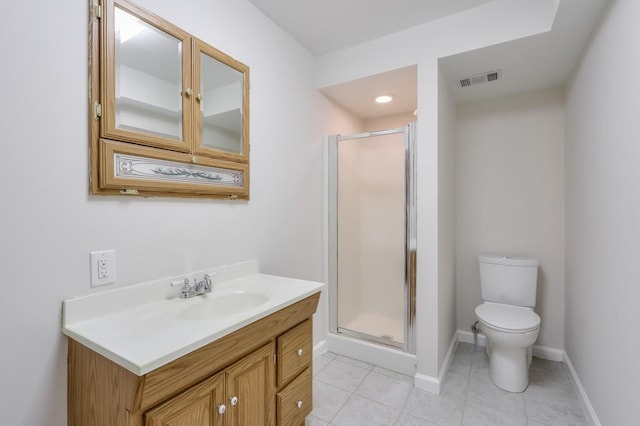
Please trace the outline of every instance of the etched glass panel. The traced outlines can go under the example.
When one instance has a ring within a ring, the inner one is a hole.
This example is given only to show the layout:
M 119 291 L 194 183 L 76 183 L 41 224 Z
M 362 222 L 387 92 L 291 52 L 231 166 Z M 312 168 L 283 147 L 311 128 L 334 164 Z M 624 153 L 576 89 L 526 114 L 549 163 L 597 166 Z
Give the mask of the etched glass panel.
M 243 171 L 202 165 L 189 164 L 125 154 L 115 153 L 114 158 L 114 177 L 123 178 L 156 181 L 163 181 L 181 183 L 195 183 L 205 185 L 224 186 L 241 188 L 244 183 L 244 175 Z
M 120 129 L 178 140 L 183 140 L 182 105 L 182 42 L 171 35 L 141 20 L 124 10 L 115 7 L 115 127 Z
M 243 153 L 243 127 L 242 123 L 243 117 L 243 73 L 236 70 L 206 54 L 201 53 L 200 58 L 201 62 L 200 115 L 200 145 L 206 147 L 234 153 Z

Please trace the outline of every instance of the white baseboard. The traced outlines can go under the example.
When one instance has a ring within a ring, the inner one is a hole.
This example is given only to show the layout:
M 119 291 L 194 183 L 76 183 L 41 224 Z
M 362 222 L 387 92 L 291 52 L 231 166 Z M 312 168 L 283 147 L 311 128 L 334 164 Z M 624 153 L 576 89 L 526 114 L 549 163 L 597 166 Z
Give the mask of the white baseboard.
M 458 342 L 468 343 L 472 344 L 476 344 L 480 346 L 486 346 L 486 338 L 483 334 L 479 333 L 476 338 L 473 333 L 461 330 L 458 330 L 457 333 Z
M 532 350 L 535 357 L 547 360 L 561 362 L 564 360 L 564 350 L 538 345 L 534 345 Z M 458 341 L 473 344 L 477 344 L 481 346 L 486 346 L 486 336 L 480 333 L 477 336 L 477 343 L 474 339 L 474 334 L 463 330 L 458 330 Z
M 568 367 L 579 392 L 581 405 L 585 413 L 590 426 L 602 426 L 591 403 L 571 362 L 566 352 L 564 352 L 564 358 L 563 360 Z
M 437 378 L 417 373 L 416 372 L 414 380 L 414 384 L 416 388 L 435 394 L 439 394 L 441 385 L 442 382 Z
M 533 356 L 539 358 L 552 361 L 560 362 L 564 362 L 564 357 L 565 351 L 557 349 L 539 345 L 533 345 Z
M 414 384 L 416 388 L 427 391 L 432 393 L 439 394 L 453 358 L 453 354 L 458 341 L 457 333 L 453 335 L 451 342 L 437 378 L 417 373 L 415 375 L 414 380 Z
M 326 352 L 327 352 L 327 347 L 326 340 L 322 340 L 315 345 L 313 349 L 313 359 L 315 359 L 320 356 Z

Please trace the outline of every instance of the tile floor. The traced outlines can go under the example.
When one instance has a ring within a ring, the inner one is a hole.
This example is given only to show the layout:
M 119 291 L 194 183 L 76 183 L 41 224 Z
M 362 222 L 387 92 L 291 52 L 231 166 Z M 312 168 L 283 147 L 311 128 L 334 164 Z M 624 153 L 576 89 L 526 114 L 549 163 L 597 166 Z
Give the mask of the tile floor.
M 588 425 L 579 402 L 575 385 L 565 364 L 534 358 L 530 371 L 530 385 L 524 393 L 509 393 L 497 388 L 490 380 L 488 370 L 488 361 L 483 347 L 459 342 L 457 347 L 440 396 L 414 388 L 412 377 L 406 376 L 353 359 L 329 353 L 324 354 L 314 361 L 314 409 L 306 421 L 306 426 L 371 426 L 375 425 L 474 426 L 520 426 L 549 426 Z

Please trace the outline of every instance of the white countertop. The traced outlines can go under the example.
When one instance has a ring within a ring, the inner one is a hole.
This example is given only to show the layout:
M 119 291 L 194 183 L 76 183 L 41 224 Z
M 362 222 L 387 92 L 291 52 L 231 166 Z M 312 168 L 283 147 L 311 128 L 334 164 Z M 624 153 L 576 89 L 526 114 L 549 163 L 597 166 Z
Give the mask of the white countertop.
M 62 329 L 63 333 L 130 371 L 140 376 L 309 296 L 321 290 L 325 284 L 317 282 L 260 274 L 257 261 L 249 261 L 179 276 L 102 292 L 63 301 Z M 265 297 L 266 301 L 257 306 L 237 312 L 232 311 L 212 318 L 198 319 L 185 319 L 191 310 L 196 311 L 198 304 L 207 303 L 207 298 L 243 292 L 259 293 Z M 170 282 L 198 277 L 200 281 L 205 272 L 213 276 L 213 292 L 185 300 L 179 297 L 180 289 L 171 287 Z

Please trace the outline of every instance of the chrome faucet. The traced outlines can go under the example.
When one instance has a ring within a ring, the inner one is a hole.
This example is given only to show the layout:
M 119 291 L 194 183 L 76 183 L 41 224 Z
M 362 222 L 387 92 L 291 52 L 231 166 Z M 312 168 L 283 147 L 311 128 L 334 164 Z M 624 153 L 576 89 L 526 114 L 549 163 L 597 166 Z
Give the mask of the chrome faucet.
M 172 282 L 171 285 L 174 286 L 182 285 L 180 296 L 183 300 L 189 298 L 199 295 L 211 292 L 213 287 L 211 278 L 210 278 L 209 274 L 205 274 L 203 281 L 198 281 L 194 277 L 192 285 L 188 278 L 185 278 L 184 281 L 180 281 Z

